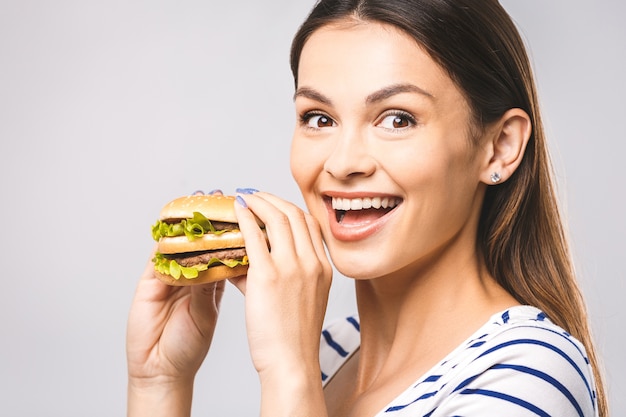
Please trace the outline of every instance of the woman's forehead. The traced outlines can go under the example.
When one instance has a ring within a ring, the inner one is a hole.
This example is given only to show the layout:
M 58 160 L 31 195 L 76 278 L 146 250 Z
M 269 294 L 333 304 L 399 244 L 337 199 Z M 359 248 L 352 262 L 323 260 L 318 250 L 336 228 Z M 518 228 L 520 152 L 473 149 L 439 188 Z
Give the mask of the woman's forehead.
M 374 22 L 359 22 L 361 23 L 327 25 L 315 31 L 305 44 L 301 54 L 298 72 L 298 88 L 326 89 L 335 91 L 360 90 L 367 96 L 372 92 L 390 85 L 414 85 L 433 97 L 441 96 L 450 89 L 456 89 L 455 85 L 447 74 L 411 36 L 393 26 Z

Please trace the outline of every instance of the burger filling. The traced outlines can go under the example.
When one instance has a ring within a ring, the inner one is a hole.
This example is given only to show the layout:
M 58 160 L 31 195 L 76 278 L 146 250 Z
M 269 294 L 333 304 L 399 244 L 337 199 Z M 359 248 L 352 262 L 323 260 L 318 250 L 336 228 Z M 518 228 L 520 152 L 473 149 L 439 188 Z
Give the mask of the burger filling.
M 235 230 L 239 228 L 237 224 L 212 221 L 208 220 L 205 216 L 198 212 L 193 212 L 193 218 L 185 219 L 175 219 L 159 220 L 156 224 L 152 226 L 152 237 L 157 241 L 163 237 L 172 237 L 185 235 L 190 241 L 207 233 L 220 234 L 230 230 Z
M 153 261 L 158 272 L 170 275 L 177 280 L 182 276 L 189 279 L 196 278 L 199 272 L 207 269 L 212 266 L 221 265 L 232 267 L 248 264 L 248 259 L 244 248 L 236 248 L 207 251 L 182 253 L 178 254 L 166 254 L 156 253 Z M 193 212 L 193 218 L 187 219 L 170 219 L 163 221 L 158 221 L 152 228 L 153 239 L 157 241 L 164 237 L 186 236 L 190 241 L 209 233 L 219 234 L 238 229 L 238 224 L 219 222 L 212 222 L 199 212 Z
M 175 259 L 170 255 L 165 255 L 157 252 L 153 259 L 155 270 L 161 273 L 169 275 L 176 279 L 183 277 L 189 279 L 198 278 L 199 272 L 204 271 L 213 266 L 221 265 L 225 265 L 232 268 L 239 265 L 248 265 L 248 258 L 245 254 L 242 258 L 222 259 L 216 257 L 216 252 L 215 251 L 201 253 L 203 254 L 191 256 L 201 263 L 195 263 L 186 258 L 184 254 L 180 255 Z M 198 252 L 193 253 L 198 254 Z
M 218 259 L 231 260 L 242 259 L 246 256 L 246 252 L 245 248 L 238 248 L 234 249 L 228 249 L 204 252 L 192 252 L 181 254 L 163 254 L 163 257 L 167 259 L 176 261 L 180 265 L 186 267 L 192 267 L 199 264 L 206 264 L 210 263 L 212 259 Z

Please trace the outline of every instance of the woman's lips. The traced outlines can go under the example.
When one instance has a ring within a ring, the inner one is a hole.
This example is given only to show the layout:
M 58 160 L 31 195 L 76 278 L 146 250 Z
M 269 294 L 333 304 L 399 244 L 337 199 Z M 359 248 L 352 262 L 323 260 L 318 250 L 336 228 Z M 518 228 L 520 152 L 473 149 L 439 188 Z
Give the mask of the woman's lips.
M 380 230 L 389 218 L 389 214 L 403 201 L 400 197 L 392 196 L 344 197 L 333 196 L 325 198 L 326 207 L 329 213 L 329 222 L 331 232 L 336 239 L 342 241 L 357 241 L 366 238 Z

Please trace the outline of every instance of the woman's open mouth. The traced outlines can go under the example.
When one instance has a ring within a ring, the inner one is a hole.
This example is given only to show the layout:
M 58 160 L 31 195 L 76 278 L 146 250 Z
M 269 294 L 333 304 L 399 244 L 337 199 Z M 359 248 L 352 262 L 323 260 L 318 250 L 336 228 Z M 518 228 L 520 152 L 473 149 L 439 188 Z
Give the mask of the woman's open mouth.
M 402 198 L 394 196 L 379 196 L 352 198 L 334 197 L 325 197 L 326 206 L 329 211 L 331 231 L 335 237 L 340 240 L 352 241 L 362 239 L 374 233 L 381 228 L 386 221 L 388 214 L 395 210 L 402 202 Z

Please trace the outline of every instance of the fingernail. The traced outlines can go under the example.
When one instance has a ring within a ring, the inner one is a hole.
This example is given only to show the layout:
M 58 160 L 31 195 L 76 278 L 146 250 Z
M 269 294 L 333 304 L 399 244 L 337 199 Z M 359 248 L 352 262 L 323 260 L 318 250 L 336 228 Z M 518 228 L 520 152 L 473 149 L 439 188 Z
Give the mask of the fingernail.
M 236 198 L 236 202 L 242 206 L 242 207 L 246 208 L 248 207 L 247 204 L 243 198 L 239 195 L 237 195 Z
M 223 195 L 223 194 L 222 190 L 218 189 L 214 189 L 207 193 L 210 195 Z
M 236 191 L 237 193 L 244 194 L 253 194 L 257 192 L 259 192 L 259 190 L 252 188 L 237 188 Z
M 195 191 L 190 195 L 204 195 L 204 192 L 201 190 L 197 190 Z

